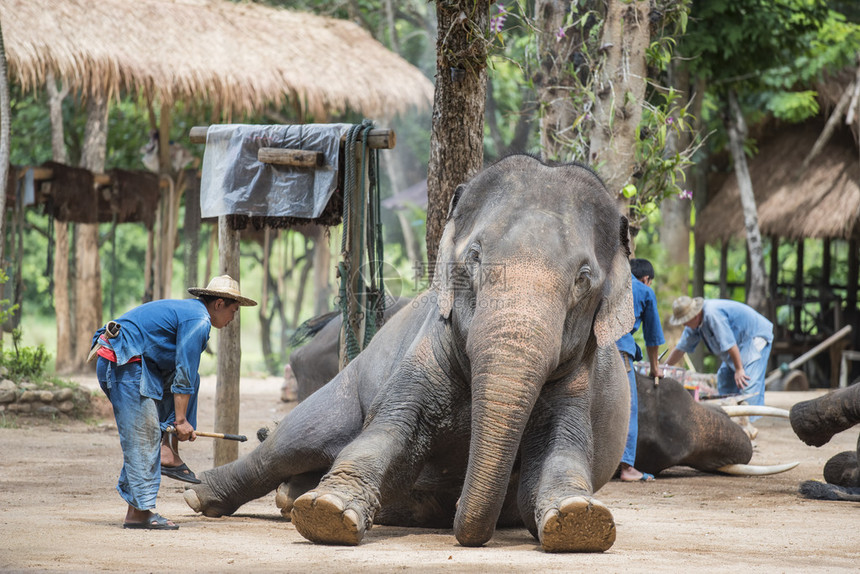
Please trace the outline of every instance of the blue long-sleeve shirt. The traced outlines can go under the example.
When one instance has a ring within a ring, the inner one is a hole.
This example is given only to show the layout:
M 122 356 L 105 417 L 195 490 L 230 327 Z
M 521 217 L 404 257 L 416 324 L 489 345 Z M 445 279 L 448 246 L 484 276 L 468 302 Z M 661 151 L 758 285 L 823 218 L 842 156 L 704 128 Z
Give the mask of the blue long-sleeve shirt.
M 141 371 L 140 394 L 157 400 L 163 399 L 163 388 L 169 387 L 174 394 L 192 394 L 199 383 L 199 369 L 200 357 L 207 344 L 211 328 L 211 322 L 208 310 L 200 299 L 172 300 L 168 299 L 149 302 L 130 310 L 116 320 L 121 326 L 118 336 L 108 341 L 117 358 L 117 364 L 123 365 L 136 356 L 141 357 L 142 367 Z M 93 337 L 94 342 L 105 331 L 103 326 Z
M 620 338 L 616 344 L 619 350 L 628 354 L 638 361 L 643 358 L 642 353 L 635 341 L 633 335 L 641 325 L 643 330 L 643 336 L 646 346 L 661 346 L 665 341 L 658 310 L 656 296 L 652 289 L 633 276 L 632 286 L 635 323 L 631 331 Z
M 702 321 L 697 329 L 685 328 L 681 337 L 677 344 L 677 348 L 687 353 L 692 353 L 700 341 L 704 341 L 711 353 L 717 355 L 730 368 L 734 371 L 734 365 L 728 352 L 734 345 L 738 345 L 742 363 L 745 365 L 759 358 L 761 349 L 755 349 L 754 340 L 758 336 L 769 343 L 773 341 L 773 324 L 749 306 L 733 300 L 709 299 L 704 301 Z

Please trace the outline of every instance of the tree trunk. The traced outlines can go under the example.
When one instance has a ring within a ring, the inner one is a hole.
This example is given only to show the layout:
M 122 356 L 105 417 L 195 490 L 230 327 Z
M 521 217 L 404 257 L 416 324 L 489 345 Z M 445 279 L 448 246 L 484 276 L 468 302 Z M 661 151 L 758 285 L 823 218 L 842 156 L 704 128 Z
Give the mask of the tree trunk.
M 201 217 L 200 206 L 200 181 L 196 174 L 196 170 L 186 170 L 184 174 L 187 182 L 185 193 L 185 212 L 183 228 L 184 240 L 184 251 L 185 272 L 184 276 L 186 293 L 188 288 L 198 287 L 198 277 Z
M 329 312 L 331 307 L 332 287 L 330 279 L 331 275 L 332 259 L 328 235 L 324 226 L 318 226 L 313 236 L 314 243 L 313 256 L 313 273 L 314 301 L 313 310 L 314 316 Z
M 69 291 L 69 226 L 66 221 L 53 220 L 55 243 L 53 274 L 53 296 L 57 328 L 56 339 L 55 372 L 62 374 L 67 373 L 73 353 L 75 339 L 72 336 Z M 48 72 L 46 80 L 51 127 L 52 155 L 53 160 L 59 163 L 67 163 L 66 147 L 64 141 L 64 127 L 62 113 L 62 102 L 70 90 L 64 80 L 59 91 L 52 72 Z
M 540 70 L 535 79 L 540 108 L 540 142 L 543 158 L 553 160 L 570 159 L 575 147 L 574 131 L 579 123 L 577 116 L 584 116 L 588 110 L 576 108 L 574 95 L 581 86 L 575 75 L 578 66 L 575 56 L 580 53 L 583 41 L 579 26 L 571 26 L 564 30 L 564 36 L 558 32 L 563 29 L 568 11 L 577 9 L 571 2 L 563 0 L 536 0 L 535 15 L 538 31 L 538 53 L 540 60 Z M 578 159 L 585 161 L 585 156 Z
M 277 232 L 266 226 L 263 230 L 262 263 L 262 269 L 263 275 L 261 296 L 258 306 L 258 316 L 260 323 L 260 335 L 261 347 L 268 374 L 277 374 L 273 364 L 272 363 L 274 356 L 271 343 L 271 318 L 272 314 L 269 310 L 270 305 L 269 298 L 269 288 L 271 284 L 271 274 L 272 236 Z
M 730 143 L 730 148 L 739 189 L 750 260 L 749 271 L 750 288 L 747 294 L 747 304 L 761 313 L 767 313 L 767 275 L 764 262 L 762 241 L 758 223 L 757 209 L 751 180 L 744 150 L 744 143 L 747 132 L 745 122 L 735 92 L 730 89 L 728 96 L 730 110 L 727 127 Z
M 661 223 L 659 228 L 660 242 L 666 249 L 665 271 L 660 271 L 667 280 L 659 284 L 663 293 L 688 293 L 690 266 L 690 228 L 691 202 L 676 196 L 660 203 Z M 685 72 L 679 73 L 679 65 L 671 64 L 668 71 L 668 86 L 684 94 L 691 95 L 690 76 Z M 691 144 L 692 136 L 691 132 L 684 132 L 679 136 L 675 130 L 668 130 L 667 142 L 665 155 L 670 156 L 687 148 Z M 692 188 L 694 166 L 689 166 L 685 174 L 687 187 Z M 701 102 L 701 97 L 697 92 L 693 97 Z
M 633 0 L 629 2 L 610 1 L 607 6 L 601 46 L 602 58 L 595 82 L 594 125 L 591 134 L 589 162 L 598 170 L 611 193 L 616 196 L 630 181 L 635 169 L 636 130 L 640 122 L 647 78 L 646 54 L 650 41 L 650 6 L 648 0 Z M 623 202 L 625 214 L 627 202 Z
M 483 127 L 487 77 L 486 73 L 487 57 L 485 36 L 487 32 L 490 0 L 456 1 L 436 0 L 438 26 L 437 41 L 436 82 L 432 123 L 428 172 L 428 203 L 426 241 L 428 260 L 428 275 L 432 272 L 450 201 L 456 186 L 466 181 L 481 169 L 483 164 Z
M 73 357 L 70 362 L 75 371 L 83 371 L 86 367 L 86 352 L 93 334 L 102 324 L 102 299 L 98 236 L 98 223 L 80 223 L 75 226 L 76 237 L 75 256 L 76 280 L 75 285 L 75 348 Z M 104 172 L 105 165 L 108 123 L 108 103 L 106 95 L 98 90 L 89 95 L 87 102 L 87 118 L 85 127 L 81 166 L 95 173 Z
M 8 79 L 8 69 L 2 33 L 2 28 L 0 28 L 0 183 L 2 183 L 2 193 L 0 193 L 0 264 L 5 264 L 4 259 L 6 199 L 6 186 L 8 177 L 11 148 L 11 109 Z M 0 332 L 0 338 L 2 338 L 2 332 Z

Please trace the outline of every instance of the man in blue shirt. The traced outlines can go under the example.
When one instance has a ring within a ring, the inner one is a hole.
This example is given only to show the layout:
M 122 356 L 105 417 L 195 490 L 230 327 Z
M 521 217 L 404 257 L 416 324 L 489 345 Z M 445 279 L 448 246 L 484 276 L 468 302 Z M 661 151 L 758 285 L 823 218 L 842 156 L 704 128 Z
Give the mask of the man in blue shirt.
M 632 363 L 643 358 L 641 351 L 633 336 L 641 324 L 650 366 L 650 376 L 658 378 L 661 374 L 658 362 L 658 347 L 665 343 L 657 305 L 656 295 L 650 285 L 654 277 L 653 265 L 646 259 L 632 259 L 630 263 L 633 276 L 632 285 L 635 323 L 632 330 L 616 342 L 627 369 L 631 395 L 631 409 L 626 446 L 621 460 L 619 478 L 624 482 L 645 481 L 654 481 L 653 475 L 641 472 L 634 467 L 638 437 L 638 397 L 635 371 Z
M 90 357 L 98 356 L 97 375 L 100 385 L 112 404 L 124 458 L 117 489 L 128 505 L 124 528 L 174 530 L 179 526 L 154 512 L 161 474 L 191 482 L 200 482 L 178 456 L 165 432 L 168 426 L 174 426 L 176 441 L 195 440 L 197 394 L 200 380 L 198 370 L 201 355 L 207 344 L 211 327 L 222 328 L 231 322 L 240 306 L 256 305 L 255 301 L 241 295 L 236 281 L 225 275 L 212 279 L 206 288 L 187 289 L 198 299 L 152 301 L 135 308 L 98 330 L 94 336 Z M 180 463 L 171 467 L 162 467 L 163 458 Z
M 710 352 L 720 357 L 723 362 L 717 373 L 718 391 L 722 396 L 741 393 L 755 395 L 747 401 L 753 405 L 764 405 L 766 369 L 773 339 L 773 324 L 746 304 L 730 300 L 694 298 L 682 295 L 673 304 L 673 315 L 669 322 L 674 325 L 684 325 L 685 329 L 679 341 L 668 357 L 667 364 L 673 365 L 680 361 L 684 354 L 693 352 L 701 340 Z M 750 417 L 751 422 L 760 417 Z

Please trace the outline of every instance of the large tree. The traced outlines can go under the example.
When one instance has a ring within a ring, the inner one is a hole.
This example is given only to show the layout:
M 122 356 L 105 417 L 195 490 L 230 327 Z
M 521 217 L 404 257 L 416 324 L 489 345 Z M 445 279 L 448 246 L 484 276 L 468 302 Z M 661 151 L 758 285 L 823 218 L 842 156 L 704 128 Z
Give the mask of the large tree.
M 487 75 L 487 40 L 490 0 L 436 0 L 438 22 L 436 80 L 428 173 L 428 205 L 426 238 L 428 270 L 432 275 L 439 243 L 445 223 L 448 207 L 455 188 L 480 170 L 483 163 L 483 133 Z
M 750 260 L 750 288 L 747 294 L 747 303 L 760 311 L 766 310 L 768 295 L 768 280 L 764 262 L 762 241 L 757 218 L 757 210 L 745 154 L 747 132 L 743 103 L 774 89 L 767 81 L 776 74 L 792 78 L 792 72 L 802 61 L 798 57 L 808 53 L 811 35 L 820 28 L 828 16 L 827 3 L 822 0 L 781 0 L 765 2 L 758 0 L 699 0 L 694 2 L 687 34 L 681 41 L 680 48 L 694 78 L 707 78 L 709 91 L 713 94 L 720 107 L 739 188 Z

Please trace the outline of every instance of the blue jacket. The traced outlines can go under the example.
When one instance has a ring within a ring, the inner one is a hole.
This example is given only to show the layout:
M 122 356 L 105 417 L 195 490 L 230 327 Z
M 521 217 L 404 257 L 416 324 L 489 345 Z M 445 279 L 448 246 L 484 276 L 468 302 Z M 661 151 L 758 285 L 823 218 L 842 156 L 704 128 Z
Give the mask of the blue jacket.
M 738 345 L 742 363 L 746 365 L 761 357 L 760 351 L 755 348 L 753 341 L 756 337 L 762 338 L 770 344 L 773 340 L 773 324 L 749 306 L 733 300 L 709 299 L 704 301 L 702 322 L 696 330 L 686 327 L 677 345 L 678 349 L 688 353 L 693 352 L 700 341 L 704 341 L 710 352 L 718 356 L 730 369 L 734 370 L 734 365 L 728 352 L 734 345 Z
M 619 350 L 630 355 L 637 361 L 642 360 L 643 356 L 641 350 L 635 342 L 633 335 L 641 325 L 643 329 L 643 335 L 646 346 L 658 346 L 665 343 L 664 337 L 657 307 L 656 295 L 652 289 L 633 276 L 632 281 L 633 301 L 635 322 L 631 331 L 620 338 L 616 344 Z
M 175 394 L 193 394 L 199 383 L 199 367 L 200 357 L 208 342 L 211 326 L 209 313 L 204 303 L 198 299 L 174 300 L 170 299 L 149 302 L 130 310 L 116 320 L 121 326 L 118 336 L 108 341 L 117 358 L 117 364 L 122 365 L 139 355 L 142 363 L 140 387 L 140 395 L 158 400 L 162 400 L 164 388 L 168 388 Z M 104 331 L 103 326 L 94 335 L 93 344 Z

